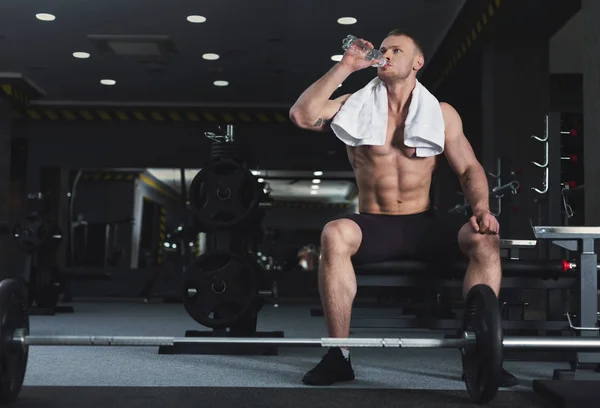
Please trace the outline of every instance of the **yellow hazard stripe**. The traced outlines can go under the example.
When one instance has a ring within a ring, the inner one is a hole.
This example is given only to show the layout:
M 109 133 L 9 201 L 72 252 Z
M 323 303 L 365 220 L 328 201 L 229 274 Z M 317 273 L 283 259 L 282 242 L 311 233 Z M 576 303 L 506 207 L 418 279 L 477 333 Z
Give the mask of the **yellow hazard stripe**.
M 2 93 L 10 100 L 17 103 L 22 106 L 28 106 L 29 100 L 27 93 L 22 89 L 28 85 L 9 84 L 0 84 L 0 97 Z
M 252 122 L 252 119 L 250 115 L 244 112 L 242 112 L 238 114 L 238 117 L 244 122 Z
M 76 119 L 76 115 L 70 110 L 62 110 L 62 112 L 61 112 L 63 117 L 68 120 L 74 120 Z
M 132 181 L 139 173 L 114 172 L 84 172 L 82 175 L 82 179 L 86 180 L 103 181 Z
M 28 117 L 31 119 L 35 120 L 39 120 L 41 119 L 41 115 L 36 111 L 29 109 L 26 112 Z
M 174 121 L 179 122 L 183 120 L 181 115 L 178 112 L 174 111 L 169 111 L 168 116 Z
M 115 113 L 118 119 L 122 120 L 124 121 L 129 120 L 129 116 L 123 111 L 120 110 Z
M 175 193 L 172 192 L 166 188 L 161 184 L 153 179 L 149 177 L 144 174 L 140 174 L 139 176 L 139 180 L 143 182 L 149 186 L 162 193 L 175 199 L 179 199 L 178 198 Z
M 203 117 L 207 120 L 211 122 L 213 122 L 217 121 L 217 119 L 213 113 L 209 112 L 204 112 L 203 115 Z
M 138 108 L 129 109 L 125 108 L 105 108 L 101 109 L 68 107 L 33 107 L 29 106 L 24 116 L 30 120 L 44 120 L 57 121 L 62 120 L 73 121 L 78 120 L 87 121 L 116 122 L 145 121 L 182 123 L 186 122 L 205 122 L 222 124 L 251 123 L 265 124 L 270 123 L 283 124 L 290 123 L 288 109 L 279 109 L 255 111 L 246 109 L 222 111 L 214 110 L 202 110 L 178 109 L 172 108 L 167 110 L 155 109 L 150 110 Z M 9 92 L 13 92 L 12 88 Z
M 458 37 L 464 39 L 454 43 L 454 52 L 452 52 L 438 75 L 437 79 L 433 82 L 432 89 L 438 88 L 450 75 L 453 70 L 457 66 L 460 61 L 468 52 L 483 31 L 485 26 L 489 23 L 490 19 L 496 15 L 501 4 L 501 0 L 491 0 L 482 10 L 476 21 L 466 30 L 463 36 Z

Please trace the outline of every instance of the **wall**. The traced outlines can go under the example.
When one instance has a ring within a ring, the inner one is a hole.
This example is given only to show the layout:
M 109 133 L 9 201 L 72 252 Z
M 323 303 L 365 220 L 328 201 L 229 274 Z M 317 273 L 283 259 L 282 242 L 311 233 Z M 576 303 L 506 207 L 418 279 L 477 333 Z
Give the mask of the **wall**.
M 79 122 L 68 123 L 28 122 L 17 122 L 14 128 L 15 136 L 27 138 L 29 146 L 28 168 L 29 184 L 34 186 L 39 182 L 36 169 L 42 166 L 69 166 L 73 168 L 93 168 L 130 167 L 199 168 L 209 160 L 211 141 L 204 136 L 205 131 L 217 131 L 214 124 L 180 124 L 151 122 L 115 123 L 92 122 L 88 124 Z M 300 130 L 290 125 L 236 125 L 235 132 L 252 168 L 265 168 L 283 170 L 350 170 L 345 147 L 334 135 Z
M 582 0 L 584 18 L 583 23 L 584 29 L 583 44 L 585 44 L 583 76 L 584 134 L 584 140 L 585 186 L 585 224 L 591 226 L 600 226 L 600 161 L 597 156 L 600 149 L 600 59 L 600 26 L 597 19 L 600 14 L 600 1 Z M 600 242 L 596 241 L 596 248 L 600 250 Z
M 583 60 L 584 52 L 584 12 L 581 10 L 571 18 L 549 41 L 549 68 L 551 73 L 556 74 L 582 74 L 584 64 Z
M 118 181 L 108 182 L 81 180 L 77 186 L 74 204 L 74 218 L 79 212 L 84 213 L 86 221 L 94 223 L 101 222 L 106 222 L 131 216 L 133 201 L 133 195 L 134 181 Z
M 583 113 L 583 74 L 552 74 L 550 77 L 550 102 L 551 106 L 550 110 L 556 112 Z
M 83 213 L 86 221 L 89 223 L 105 223 L 124 219 L 133 215 L 134 195 L 134 181 L 102 181 L 80 180 L 77 186 L 74 204 L 73 214 L 73 218 L 76 219 L 79 213 Z M 122 263 L 131 258 L 132 227 L 129 224 L 119 225 L 119 231 L 117 245 L 124 250 Z

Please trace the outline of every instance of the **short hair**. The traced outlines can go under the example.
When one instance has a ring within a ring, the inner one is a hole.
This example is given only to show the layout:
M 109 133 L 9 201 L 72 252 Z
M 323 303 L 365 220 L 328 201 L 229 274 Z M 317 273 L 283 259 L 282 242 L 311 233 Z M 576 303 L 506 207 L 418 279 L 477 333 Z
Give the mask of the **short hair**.
M 418 51 L 424 56 L 425 56 L 424 50 L 422 45 L 421 42 L 408 32 L 401 29 L 394 29 L 388 33 L 386 37 L 395 36 L 403 36 L 407 37 L 411 39 L 415 45 Z

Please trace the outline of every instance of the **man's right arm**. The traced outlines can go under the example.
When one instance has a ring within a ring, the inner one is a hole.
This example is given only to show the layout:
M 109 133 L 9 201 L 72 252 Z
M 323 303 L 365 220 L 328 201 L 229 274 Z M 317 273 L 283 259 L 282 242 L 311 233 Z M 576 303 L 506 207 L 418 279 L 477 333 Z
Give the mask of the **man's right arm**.
M 352 68 L 338 62 L 326 74 L 304 91 L 290 110 L 289 115 L 292 122 L 297 126 L 301 128 L 316 131 L 326 131 L 330 130 L 330 122 L 340 109 L 343 104 L 351 95 L 347 94 L 332 100 L 329 99 L 341 83 L 353 72 Z

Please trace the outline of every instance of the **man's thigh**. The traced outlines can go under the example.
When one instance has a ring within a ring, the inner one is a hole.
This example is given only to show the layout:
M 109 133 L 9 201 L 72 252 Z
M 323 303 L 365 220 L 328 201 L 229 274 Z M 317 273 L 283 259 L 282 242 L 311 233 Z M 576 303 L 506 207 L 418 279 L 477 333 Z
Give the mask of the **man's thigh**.
M 415 238 L 418 242 L 416 255 L 418 259 L 443 263 L 448 261 L 466 259 L 460 248 L 458 240 L 459 230 L 469 221 L 466 217 L 458 215 L 442 214 L 436 214 L 424 220 L 421 226 L 415 234 Z
M 413 259 L 418 258 L 419 251 L 419 242 L 423 240 L 422 236 L 425 234 L 431 221 L 427 221 L 429 212 L 407 215 L 356 214 L 348 214 L 341 217 L 349 219 L 355 222 L 361 230 L 362 238 L 359 249 L 352 257 L 353 265 L 359 265 L 403 259 Z

